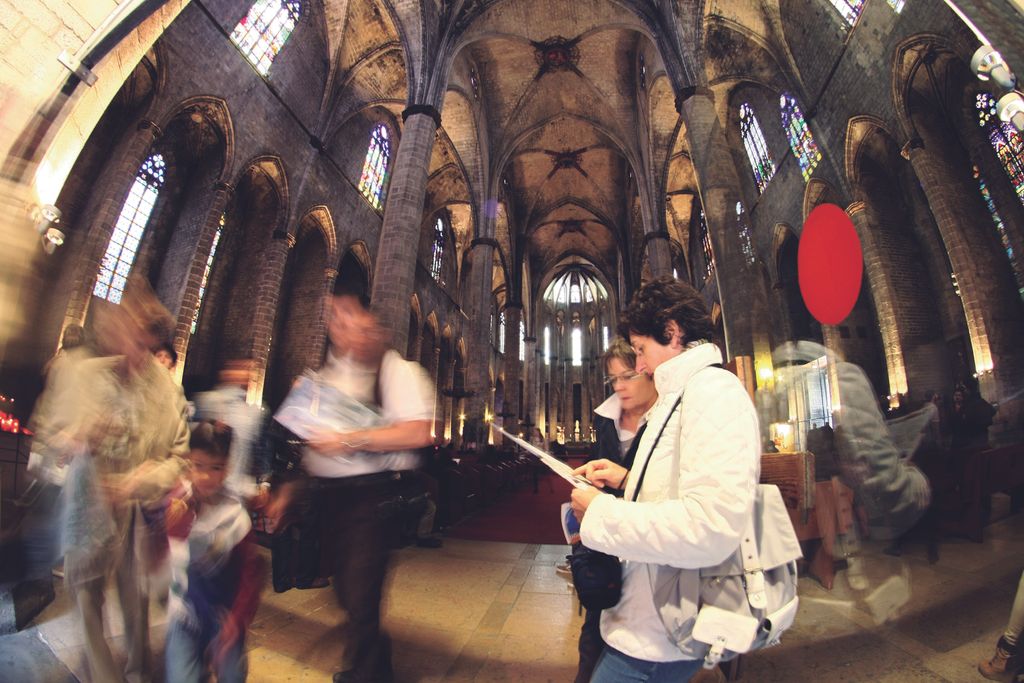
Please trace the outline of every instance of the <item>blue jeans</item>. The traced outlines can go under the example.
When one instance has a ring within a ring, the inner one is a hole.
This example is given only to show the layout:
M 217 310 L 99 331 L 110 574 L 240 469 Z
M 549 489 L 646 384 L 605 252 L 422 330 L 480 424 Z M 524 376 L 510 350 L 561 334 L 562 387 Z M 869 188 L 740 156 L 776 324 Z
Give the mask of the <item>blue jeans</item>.
M 172 621 L 168 626 L 165 649 L 166 679 L 169 683 L 198 683 L 206 679 L 207 665 L 207 647 L 212 643 L 215 633 L 198 634 L 178 621 Z M 244 633 L 216 668 L 217 679 L 218 683 L 243 683 L 247 676 L 247 662 L 244 651 Z
M 606 645 L 590 683 L 620 683 L 629 682 L 658 683 L 684 683 L 702 668 L 703 660 L 686 660 L 671 662 L 652 662 L 634 658 Z

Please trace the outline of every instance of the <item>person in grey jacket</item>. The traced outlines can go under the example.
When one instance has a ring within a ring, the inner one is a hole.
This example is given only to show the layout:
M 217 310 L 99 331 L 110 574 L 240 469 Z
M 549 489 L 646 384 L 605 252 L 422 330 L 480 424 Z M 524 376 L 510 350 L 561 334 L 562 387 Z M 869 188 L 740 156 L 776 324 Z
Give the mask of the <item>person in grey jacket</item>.
M 627 680 L 687 682 L 702 666 L 702 660 L 679 648 L 664 626 L 654 595 L 650 570 L 664 565 L 688 570 L 715 566 L 736 551 L 754 503 L 760 464 L 760 434 L 754 405 L 737 377 L 721 368 L 722 354 L 709 340 L 714 330 L 704 302 L 692 287 L 667 276 L 642 286 L 621 318 L 618 332 L 628 339 L 636 353 L 636 370 L 653 375 L 659 398 L 646 417 L 648 424 L 631 471 L 608 460 L 594 461 L 576 470 L 599 486 L 626 489 L 622 499 L 594 488 L 573 490 L 573 508 L 581 519 L 581 538 L 586 547 L 618 556 L 622 562 L 623 585 L 620 603 L 602 613 L 601 632 L 607 645 L 591 680 L 600 683 Z M 638 473 L 648 463 L 638 499 L 634 502 Z

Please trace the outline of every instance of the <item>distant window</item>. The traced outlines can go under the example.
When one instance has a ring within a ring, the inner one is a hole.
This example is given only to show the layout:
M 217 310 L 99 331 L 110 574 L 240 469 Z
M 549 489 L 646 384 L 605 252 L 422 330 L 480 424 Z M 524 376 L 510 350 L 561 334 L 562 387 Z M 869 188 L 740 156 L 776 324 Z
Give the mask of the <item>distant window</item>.
M 766 144 L 761 127 L 750 105 L 745 103 L 740 106 L 740 126 L 743 142 L 758 190 L 762 192 L 774 175 L 776 169 Z
M 262 76 L 267 76 L 272 63 L 284 46 L 301 15 L 301 3 L 296 1 L 268 0 L 256 0 L 249 10 L 246 16 L 241 19 L 230 36 L 232 40 Z
M 642 52 L 639 56 L 639 81 L 640 89 L 645 90 L 647 85 L 646 77 L 647 73 L 646 65 L 645 61 L 645 57 Z
M 1024 272 L 1009 241 L 1005 226 L 996 208 L 995 203 L 978 167 L 974 165 L 973 170 L 974 176 L 978 183 L 980 192 L 997 230 L 1002 245 L 1007 255 L 1017 283 L 1020 295 L 1024 298 Z
M 521 320 L 520 323 L 520 334 L 519 355 L 519 359 L 521 362 L 525 361 L 525 339 L 526 333 L 525 326 L 525 322 Z
M 194 310 L 190 330 L 190 334 L 195 334 L 197 330 L 199 321 L 201 308 L 204 300 L 217 250 L 223 231 L 225 224 L 225 216 L 222 212 L 214 237 L 201 282 L 196 306 Z
M 390 159 L 390 144 L 388 130 L 383 124 L 379 124 L 373 130 L 358 188 L 361 193 L 374 208 L 378 209 L 382 208 L 383 193 L 386 176 Z
M 808 181 L 822 156 L 807 125 L 803 114 L 797 102 L 791 95 L 783 94 L 780 98 L 780 104 L 782 125 L 787 136 L 794 155 L 797 159 L 805 181 Z
M 141 166 L 116 223 L 105 252 L 94 288 L 93 294 L 116 304 L 120 302 L 145 229 L 165 179 L 166 166 L 162 154 L 153 154 Z
M 582 333 L 581 329 L 577 327 L 572 330 L 571 335 L 572 365 L 575 366 L 582 366 Z
M 602 329 L 603 350 L 607 351 L 610 344 L 609 337 L 609 328 L 605 325 Z
M 501 311 L 499 314 L 498 323 L 498 340 L 499 352 L 503 354 L 505 351 L 505 339 L 506 329 L 505 312 Z
M 544 332 L 544 337 L 543 342 L 544 346 L 543 350 L 544 358 L 544 364 L 548 366 L 550 365 L 551 355 L 550 346 L 551 348 L 550 327 L 545 325 Z
M 1000 162 L 1008 176 L 1019 198 L 1024 202 L 1024 138 L 1010 123 L 1001 121 L 996 112 L 996 101 L 989 93 L 979 93 L 976 98 L 976 107 L 979 125 L 985 130 L 991 144 Z
M 901 12 L 905 5 L 905 0 L 887 0 L 889 5 L 897 14 L 901 13 Z
M 707 224 L 704 212 L 702 209 L 699 214 L 699 231 L 704 259 L 704 272 L 702 280 L 706 280 L 710 276 L 714 269 L 714 257 Z
M 436 282 L 442 286 L 445 284 L 444 279 L 443 267 L 444 255 L 445 231 L 445 224 L 442 217 L 438 217 L 435 223 L 434 230 L 434 236 L 432 248 L 431 275 Z
M 573 282 L 570 287 L 570 303 L 581 303 L 581 291 L 579 283 Z
M 830 0 L 832 4 L 842 17 L 847 27 L 851 27 L 855 24 L 863 9 L 865 0 Z M 891 6 L 894 0 L 889 0 Z
M 755 260 L 755 255 L 753 247 L 750 227 L 743 206 L 741 202 L 737 202 L 736 206 L 737 222 L 737 227 L 741 242 L 741 247 L 748 264 L 754 264 Z

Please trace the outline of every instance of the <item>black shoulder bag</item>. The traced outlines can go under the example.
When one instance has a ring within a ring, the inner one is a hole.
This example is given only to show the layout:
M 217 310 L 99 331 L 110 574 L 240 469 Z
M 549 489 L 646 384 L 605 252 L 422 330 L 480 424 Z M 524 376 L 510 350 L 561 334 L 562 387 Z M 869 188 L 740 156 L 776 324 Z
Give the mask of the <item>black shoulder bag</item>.
M 587 610 L 602 610 L 612 607 L 618 603 L 621 597 L 622 583 L 621 563 L 618 557 L 588 548 L 581 543 L 575 543 L 567 558 L 572 574 L 574 587 L 581 603 Z M 668 422 L 681 402 L 681 392 L 669 412 L 656 437 L 643 467 L 631 502 L 636 501 L 639 494 L 650 458 L 653 454 Z

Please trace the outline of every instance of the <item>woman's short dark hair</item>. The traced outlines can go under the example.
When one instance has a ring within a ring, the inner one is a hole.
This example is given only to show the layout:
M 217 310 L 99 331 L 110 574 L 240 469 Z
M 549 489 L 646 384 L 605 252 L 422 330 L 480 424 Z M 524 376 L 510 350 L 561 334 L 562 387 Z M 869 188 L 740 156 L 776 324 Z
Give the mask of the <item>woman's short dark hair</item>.
M 675 321 L 684 335 L 683 343 L 704 339 L 710 340 L 714 333 L 714 327 L 706 306 L 699 293 L 691 286 L 670 276 L 663 276 L 647 283 L 635 293 L 632 300 L 621 316 L 617 329 L 621 336 L 629 341 L 631 333 L 650 337 L 660 344 L 667 345 L 670 341 L 670 336 L 666 329 L 670 321 Z
M 198 423 L 191 431 L 189 446 L 191 450 L 201 451 L 216 459 L 228 459 L 232 438 L 232 428 L 223 422 L 211 420 L 205 420 Z

